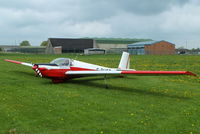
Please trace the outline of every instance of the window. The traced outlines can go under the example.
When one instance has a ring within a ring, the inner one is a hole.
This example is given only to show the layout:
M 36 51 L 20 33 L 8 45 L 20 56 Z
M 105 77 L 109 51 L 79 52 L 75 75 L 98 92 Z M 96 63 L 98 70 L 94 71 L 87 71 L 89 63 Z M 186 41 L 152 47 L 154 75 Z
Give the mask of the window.
M 70 66 L 70 59 L 66 58 L 58 58 L 54 60 L 49 63 L 54 64 L 55 64 L 59 66 Z

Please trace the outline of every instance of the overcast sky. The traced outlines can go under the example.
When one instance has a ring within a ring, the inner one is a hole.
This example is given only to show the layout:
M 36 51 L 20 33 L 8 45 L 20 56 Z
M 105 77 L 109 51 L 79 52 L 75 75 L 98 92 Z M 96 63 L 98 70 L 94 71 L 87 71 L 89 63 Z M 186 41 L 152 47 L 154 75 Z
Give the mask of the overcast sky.
M 155 40 L 166 40 L 171 42 L 177 44 L 177 47 L 183 46 L 189 48 L 195 48 L 200 47 L 200 0 L 4 0 L 6 1 L 0 0 L 0 45 L 11 45 L 18 44 L 23 40 L 29 40 L 32 45 L 40 45 L 40 42 L 50 37 L 63 37 L 68 38 L 91 37 L 109 37 L 132 38 L 149 38 Z

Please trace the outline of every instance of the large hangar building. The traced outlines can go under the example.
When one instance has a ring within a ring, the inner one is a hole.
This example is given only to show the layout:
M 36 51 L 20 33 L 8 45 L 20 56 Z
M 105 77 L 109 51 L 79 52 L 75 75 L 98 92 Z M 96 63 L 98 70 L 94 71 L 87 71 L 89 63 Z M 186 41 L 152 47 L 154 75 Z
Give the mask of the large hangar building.
M 83 53 L 85 49 L 93 48 L 94 49 L 102 49 L 106 51 L 106 53 L 122 53 L 122 51 L 127 51 L 127 46 L 128 44 L 140 41 L 146 41 L 150 39 L 124 39 L 106 38 L 72 38 L 74 39 L 68 38 L 49 38 L 48 41 L 48 43 L 46 51 L 47 54 L 51 54 L 68 53 Z
M 49 38 L 48 40 L 48 44 L 46 48 L 46 53 L 48 54 L 52 54 L 71 53 L 84 53 L 84 50 L 89 50 L 100 49 L 105 50 L 106 53 L 122 53 L 122 51 L 127 51 L 131 54 L 138 55 L 168 55 L 175 54 L 175 46 L 174 44 L 167 41 L 162 40 L 160 41 L 149 41 L 143 40 L 142 42 L 138 40 L 131 40 L 129 41 L 125 40 L 124 42 L 123 38 L 120 42 L 120 40 L 103 40 L 87 38 L 86 39 L 82 38 L 72 38 L 74 39 L 68 38 Z M 137 43 L 132 43 L 135 42 Z

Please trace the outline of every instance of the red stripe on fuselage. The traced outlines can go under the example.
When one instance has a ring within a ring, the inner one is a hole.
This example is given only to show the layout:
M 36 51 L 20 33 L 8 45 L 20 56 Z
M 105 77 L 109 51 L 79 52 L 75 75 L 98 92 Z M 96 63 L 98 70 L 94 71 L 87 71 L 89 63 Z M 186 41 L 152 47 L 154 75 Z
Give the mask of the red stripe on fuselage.
M 71 76 L 69 75 L 64 74 L 68 71 L 93 71 L 95 70 L 85 68 L 75 67 L 70 67 L 70 69 L 44 69 L 38 68 L 44 77 L 57 78 L 63 79 L 68 78 L 66 79 L 71 78 Z M 74 75 L 73 78 L 75 77 Z M 81 76 L 76 76 L 79 77 Z
M 40 70 L 40 67 L 39 69 L 44 77 L 52 77 L 61 78 L 65 78 L 66 77 L 65 72 L 70 70 L 68 69 L 54 69 L 44 70 Z

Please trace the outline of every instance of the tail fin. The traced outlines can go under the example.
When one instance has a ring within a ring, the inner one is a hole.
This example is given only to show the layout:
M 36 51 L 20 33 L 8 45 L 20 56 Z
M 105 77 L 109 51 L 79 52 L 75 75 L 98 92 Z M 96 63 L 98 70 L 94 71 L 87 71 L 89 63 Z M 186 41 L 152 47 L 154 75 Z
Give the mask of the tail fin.
M 123 52 L 121 59 L 119 64 L 118 69 L 123 70 L 128 70 L 130 66 L 130 58 L 129 53 L 125 52 Z

